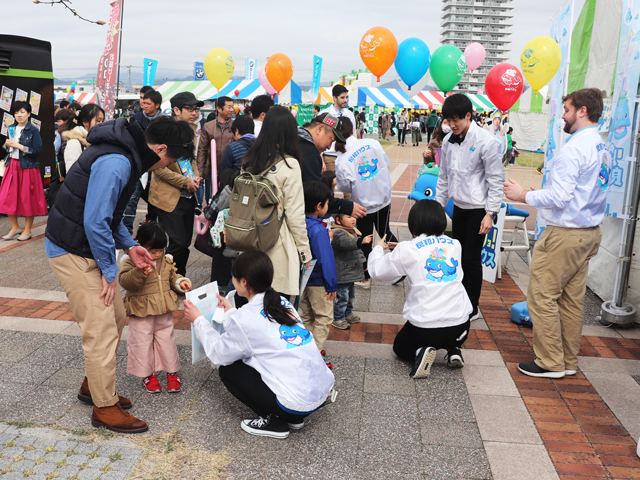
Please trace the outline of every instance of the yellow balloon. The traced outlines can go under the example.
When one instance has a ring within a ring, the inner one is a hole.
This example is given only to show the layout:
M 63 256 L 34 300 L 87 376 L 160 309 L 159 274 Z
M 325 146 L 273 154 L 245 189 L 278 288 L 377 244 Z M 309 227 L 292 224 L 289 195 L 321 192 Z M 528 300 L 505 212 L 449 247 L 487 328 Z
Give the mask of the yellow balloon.
M 536 93 L 550 81 L 555 75 L 560 67 L 562 59 L 562 53 L 560 48 L 556 41 L 547 36 L 540 36 L 529 41 L 522 51 L 520 60 L 522 72 Z
M 204 69 L 206 74 L 212 85 L 218 89 L 218 91 L 229 81 L 234 71 L 234 60 L 229 51 L 223 48 L 213 48 L 206 56 L 204 60 Z

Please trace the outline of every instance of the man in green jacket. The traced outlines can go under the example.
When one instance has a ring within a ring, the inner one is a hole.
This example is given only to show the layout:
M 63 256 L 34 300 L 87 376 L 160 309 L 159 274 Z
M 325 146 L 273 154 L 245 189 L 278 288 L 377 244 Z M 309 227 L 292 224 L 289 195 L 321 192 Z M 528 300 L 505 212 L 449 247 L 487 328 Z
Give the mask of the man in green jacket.
M 427 117 L 426 122 L 426 127 L 428 138 L 428 142 L 430 141 L 432 133 L 436 129 L 438 121 L 438 117 L 435 109 L 433 110 L 432 110 L 430 115 Z

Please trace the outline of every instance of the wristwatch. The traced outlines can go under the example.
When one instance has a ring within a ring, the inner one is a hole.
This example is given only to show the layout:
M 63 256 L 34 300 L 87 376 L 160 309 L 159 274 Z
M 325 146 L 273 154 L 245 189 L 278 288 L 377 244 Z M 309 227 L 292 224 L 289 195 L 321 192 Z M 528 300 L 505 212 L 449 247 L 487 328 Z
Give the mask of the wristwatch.
M 486 214 L 490 215 L 494 221 L 496 220 L 499 213 L 500 212 L 495 211 L 491 211 L 485 210 Z

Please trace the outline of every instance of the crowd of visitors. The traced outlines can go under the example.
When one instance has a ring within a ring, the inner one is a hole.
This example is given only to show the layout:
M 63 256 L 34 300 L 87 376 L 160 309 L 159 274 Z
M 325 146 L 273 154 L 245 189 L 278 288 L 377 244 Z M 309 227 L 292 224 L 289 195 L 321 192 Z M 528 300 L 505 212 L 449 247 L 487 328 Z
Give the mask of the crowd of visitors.
M 305 418 L 334 398 L 332 366 L 324 347 L 331 327 L 347 330 L 361 319 L 353 312 L 357 288 L 371 288 L 371 279 L 397 284 L 407 277 L 410 290 L 402 313 L 406 321 L 392 345 L 397 356 L 412 363 L 411 378 L 428 377 L 437 349 L 444 349 L 451 369 L 465 366 L 461 348 L 478 311 L 482 282 L 481 253 L 485 237 L 495 222 L 504 197 L 539 208 L 548 225 L 534 251 L 528 299 L 534 323 L 535 361 L 518 365 L 525 375 L 556 378 L 576 373 L 587 262 L 598 250 L 604 205 L 601 170 L 602 144 L 594 127 L 602 112 L 602 93 L 593 89 L 579 90 L 565 98 L 565 130 L 573 135 L 554 164 L 547 189 L 527 192 L 503 174 L 518 152 L 509 125 L 500 113 L 475 115 L 470 99 L 459 93 L 447 97 L 441 111 L 385 113 L 379 117 L 379 139 L 395 136 L 403 147 L 409 131 L 415 147 L 427 136 L 424 164 L 440 166 L 435 199 L 416 202 L 409 212 L 408 225 L 413 240 L 398 242 L 390 227 L 392 181 L 389 158 L 378 140 L 363 137 L 366 127 L 365 113 L 347 109 L 348 90 L 340 84 L 333 88 L 333 103 L 301 128 L 288 108 L 276 106 L 270 96 L 257 97 L 241 116 L 234 111 L 232 98 L 217 98 L 215 119 L 201 119 L 202 102 L 187 91 L 171 97 L 171 115 L 161 113 L 162 95 L 148 86 L 141 90 L 141 111 L 131 117 L 104 122 L 104 111 L 97 105 L 64 105 L 56 114 L 56 166 L 48 198 L 50 206 L 45 248 L 53 272 L 67 294 L 74 316 L 82 331 L 86 375 L 77 398 L 93 406 L 92 425 L 126 433 L 146 432 L 148 425 L 128 412 L 133 403 L 116 392 L 116 350 L 128 316 L 129 324 L 127 373 L 138 376 L 149 393 L 162 392 L 157 373 L 167 372 L 167 392 L 181 392 L 180 364 L 173 328 L 173 312 L 179 308 L 179 295 L 193 289 L 187 275 L 196 214 L 215 219 L 207 242 L 212 252 L 212 277 L 218 280 L 220 293 L 237 292 L 233 300 L 218 294 L 219 307 L 224 310 L 224 334 L 214 329 L 192 302 L 184 301 L 185 314 L 228 390 L 258 416 L 241 422 L 241 429 L 252 434 L 286 439 L 291 429 L 303 429 Z M 0 191 L 0 213 L 8 214 L 12 227 L 3 239 L 29 240 L 34 216 L 48 213 L 38 160 L 43 141 L 30 119 L 31 105 L 14 101 Z M 139 198 L 147 200 L 149 214 L 133 233 Z M 452 237 L 445 236 L 446 218 L 443 206 L 454 201 Z M 239 193 L 246 186 L 259 194 L 251 203 Z M 250 247 L 236 248 L 224 226 L 234 229 L 234 242 L 247 241 Z M 251 207 L 250 221 L 239 223 L 241 209 Z M 300 280 L 309 267 L 313 269 L 302 292 Z M 381 239 L 373 246 L 374 228 Z M 27 218 L 21 231 L 18 216 Z M 118 264 L 116 248 L 124 253 Z

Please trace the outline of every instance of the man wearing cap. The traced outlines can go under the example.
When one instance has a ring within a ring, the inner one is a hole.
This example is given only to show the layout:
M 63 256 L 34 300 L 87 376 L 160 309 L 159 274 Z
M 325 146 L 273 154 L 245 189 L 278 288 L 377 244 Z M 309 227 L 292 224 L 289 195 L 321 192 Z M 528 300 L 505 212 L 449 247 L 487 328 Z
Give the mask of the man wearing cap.
M 169 238 L 167 253 L 172 255 L 179 275 L 186 276 L 186 268 L 194 225 L 194 218 L 197 202 L 195 192 L 201 183 L 195 157 L 195 140 L 192 146 L 194 156 L 192 160 L 181 159 L 167 167 L 156 170 L 151 179 L 149 201 L 158 208 L 159 223 L 163 226 Z M 197 100 L 192 92 L 180 92 L 171 99 L 172 117 L 177 121 L 187 121 L 194 131 L 195 136 L 198 125 L 194 123 L 198 118 L 200 109 L 205 103 Z
M 355 129 L 356 124 L 354 115 L 347 107 L 349 93 L 345 86 L 341 84 L 337 84 L 332 88 L 333 104 L 321 111 L 319 115 L 327 113 L 339 118 L 344 116 L 350 119 Z M 335 145 L 331 143 L 330 148 L 325 151 L 323 156 L 327 171 L 328 170 L 335 171 L 335 163 L 338 153 L 335 149 Z
M 302 182 L 322 181 L 323 161 L 321 153 L 328 149 L 335 141 L 346 143 L 338 128 L 340 120 L 337 116 L 327 113 L 323 113 L 314 118 L 306 128 L 298 128 L 301 152 L 303 156 L 302 169 Z M 341 213 L 360 218 L 366 216 L 366 209 L 360 205 L 353 202 L 332 196 L 330 200 L 328 213 L 334 214 Z
M 500 111 L 496 110 L 492 116 L 492 122 L 485 124 L 484 128 L 501 143 L 500 152 L 501 156 L 506 152 L 507 142 L 507 138 L 506 134 L 508 130 L 509 126 L 506 122 L 502 129 L 500 126 L 502 119 L 502 115 Z

